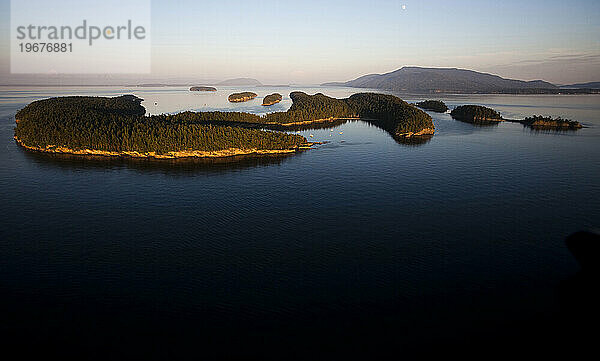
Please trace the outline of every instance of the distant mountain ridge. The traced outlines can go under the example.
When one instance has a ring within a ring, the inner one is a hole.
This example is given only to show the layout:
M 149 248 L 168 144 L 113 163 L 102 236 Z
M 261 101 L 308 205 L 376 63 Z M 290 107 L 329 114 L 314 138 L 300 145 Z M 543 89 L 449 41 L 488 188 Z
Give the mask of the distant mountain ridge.
M 233 79 L 229 79 L 221 82 L 215 85 L 228 86 L 262 86 L 262 83 L 256 79 L 250 78 L 237 78 Z
M 424 93 L 442 93 L 446 92 L 469 93 L 492 93 L 515 92 L 537 90 L 559 90 L 557 86 L 548 82 L 540 80 L 526 81 L 503 78 L 499 76 L 470 70 L 450 68 L 403 67 L 395 71 L 383 74 L 372 74 L 363 76 L 351 81 L 327 83 L 321 84 L 327 86 L 345 86 L 363 88 L 369 88 Z
M 570 89 L 600 89 L 600 82 L 588 82 L 584 83 L 580 83 L 568 85 L 562 85 L 561 88 Z

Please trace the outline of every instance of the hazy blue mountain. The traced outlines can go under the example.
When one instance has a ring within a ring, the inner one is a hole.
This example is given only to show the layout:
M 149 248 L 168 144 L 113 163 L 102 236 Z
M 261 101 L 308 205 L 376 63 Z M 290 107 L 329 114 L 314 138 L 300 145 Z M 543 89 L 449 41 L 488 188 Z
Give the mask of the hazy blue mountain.
M 564 85 L 560 88 L 565 88 L 570 89 L 568 88 L 585 89 L 600 89 L 600 82 L 589 82 L 585 83 L 580 83 L 568 85 Z
M 237 78 L 233 79 L 229 79 L 221 82 L 216 85 L 229 86 L 262 86 L 261 82 L 255 79 L 249 78 Z
M 518 92 L 529 89 L 559 89 L 556 85 L 540 80 L 526 81 L 507 79 L 495 75 L 468 70 L 452 68 L 436 68 L 404 67 L 390 73 L 366 75 L 350 81 L 338 83 L 326 83 L 322 85 L 331 86 L 347 86 L 363 88 L 368 88 L 427 93 L 444 92 L 473 93 L 487 93 Z

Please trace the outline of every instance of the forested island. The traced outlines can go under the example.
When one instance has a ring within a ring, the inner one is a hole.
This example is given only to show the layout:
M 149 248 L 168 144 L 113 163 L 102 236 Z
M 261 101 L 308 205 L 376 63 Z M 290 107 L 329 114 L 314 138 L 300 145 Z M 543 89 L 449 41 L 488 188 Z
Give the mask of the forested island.
M 145 109 L 141 104 L 142 99 L 129 95 L 111 98 L 78 96 L 51 98 L 32 102 L 16 114 L 15 140 L 26 148 L 47 152 L 102 155 L 163 158 L 194 157 L 218 157 L 243 154 L 272 154 L 291 153 L 310 146 L 306 139 L 299 135 L 273 131 L 263 128 L 282 129 L 288 127 L 318 123 L 334 122 L 340 119 L 363 119 L 399 137 L 419 137 L 433 134 L 434 128 L 431 117 L 424 112 L 392 95 L 365 93 L 356 94 L 346 99 L 336 99 L 320 94 L 310 95 L 300 92 L 290 93 L 293 103 L 288 111 L 270 113 L 262 116 L 241 112 L 183 112 L 178 114 L 145 116 Z M 248 123 L 257 127 L 247 127 Z
M 318 123 L 334 122 L 340 119 L 361 119 L 378 126 L 395 136 L 406 137 L 432 135 L 434 131 L 434 127 L 431 117 L 426 113 L 395 96 L 375 93 L 358 93 L 344 99 L 331 98 L 321 93 L 310 95 L 303 92 L 293 92 L 289 94 L 293 103 L 287 112 L 274 112 L 261 116 L 249 113 L 233 112 L 214 112 L 194 113 L 193 117 L 198 117 L 205 121 L 215 121 L 225 123 L 253 123 L 277 129 L 285 129 L 286 127 L 303 126 Z
M 560 117 L 552 118 L 554 117 L 547 117 L 538 115 L 534 115 L 530 117 L 527 117 L 519 122 L 529 127 L 536 129 L 571 129 L 573 130 L 582 128 L 582 126 L 579 122 L 568 119 L 564 119 Z
M 349 97 L 346 101 L 356 114 L 361 118 L 380 127 L 393 135 L 405 138 L 434 135 L 435 128 L 431 117 L 425 112 L 395 96 L 391 95 L 374 93 L 359 93 Z
M 282 95 L 277 93 L 273 93 L 275 94 L 271 94 L 264 97 L 262 105 L 265 106 L 269 106 L 278 103 L 282 100 Z
M 286 111 L 260 115 L 243 112 L 183 112 L 178 114 L 145 116 L 145 109 L 141 104 L 142 99 L 129 95 L 110 98 L 76 96 L 52 98 L 32 102 L 16 114 L 15 140 L 21 145 L 29 149 L 58 153 L 162 158 L 197 157 L 217 157 L 248 154 L 276 154 L 289 153 L 308 148 L 311 144 L 302 136 L 274 130 L 287 130 L 305 126 L 327 126 L 343 120 L 361 119 L 385 130 L 397 139 L 426 139 L 434 133 L 434 127 L 431 117 L 425 112 L 393 95 L 370 93 L 358 93 L 344 99 L 331 98 L 320 93 L 311 95 L 301 92 L 291 92 L 292 106 Z M 490 108 L 477 105 L 464 105 L 455 108 L 451 113 L 453 118 L 477 124 L 495 123 L 504 120 L 498 112 Z M 532 128 L 547 129 L 578 129 L 582 127 L 580 123 L 572 120 L 533 115 L 522 120 L 511 120 Z
M 435 112 L 442 113 L 447 112 L 448 108 L 444 102 L 437 100 L 428 100 L 424 101 L 418 102 L 415 105 L 420 108 L 427 110 L 430 110 Z
M 405 137 L 430 135 L 434 133 L 434 127 L 431 117 L 425 112 L 395 96 L 375 93 L 358 93 L 344 99 L 331 98 L 321 93 L 311 95 L 297 91 L 289 94 L 293 105 L 285 112 L 276 112 L 260 115 L 244 112 L 224 112 L 220 111 L 206 112 L 185 112 L 180 115 L 192 121 L 218 125 L 253 126 L 281 130 L 293 127 L 332 123 L 342 119 L 360 119 L 373 124 L 387 131 L 395 136 Z
M 189 88 L 190 91 L 208 91 L 212 92 L 217 91 L 217 89 L 213 87 L 207 86 L 194 86 Z
M 576 130 L 582 128 L 582 126 L 579 122 L 568 119 L 564 119 L 560 117 L 552 118 L 554 117 L 535 115 L 521 119 L 514 120 L 512 119 L 503 119 L 499 113 L 493 109 L 477 105 L 465 105 L 456 107 L 451 113 L 451 116 L 455 119 L 475 124 L 496 124 L 501 121 L 517 122 L 534 129 Z
M 231 102 L 243 102 L 251 100 L 257 97 L 257 94 L 252 92 L 241 92 L 239 93 L 234 93 L 230 95 L 229 94 L 228 100 Z
M 163 158 L 227 156 L 245 154 L 277 154 L 294 152 L 308 144 L 307 140 L 300 135 L 231 126 L 214 126 L 190 117 L 191 111 L 172 115 L 144 116 L 145 108 L 140 104 L 142 100 L 133 96 L 121 96 L 112 98 L 98 97 L 62 97 L 35 101 L 16 113 L 17 126 L 15 130 L 15 138 L 18 143 L 29 149 L 59 153 Z
M 501 116 L 498 112 L 493 109 L 486 107 L 478 105 L 463 105 L 457 107 L 450 112 L 452 118 L 462 121 L 477 124 L 486 124 L 495 123 L 503 120 Z

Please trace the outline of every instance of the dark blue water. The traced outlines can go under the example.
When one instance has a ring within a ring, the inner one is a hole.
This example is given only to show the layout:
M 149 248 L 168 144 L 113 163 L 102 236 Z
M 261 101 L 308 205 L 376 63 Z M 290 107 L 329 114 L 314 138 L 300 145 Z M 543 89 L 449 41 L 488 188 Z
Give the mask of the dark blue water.
M 59 94 L 55 89 L 0 91 L 0 205 L 0 292 L 5 315 L 0 326 L 10 342 L 31 343 L 47 342 L 59 350 L 83 349 L 89 355 L 134 355 L 143 351 L 154 357 L 179 358 L 178 352 L 195 350 L 198 357 L 251 355 L 284 359 L 299 358 L 348 358 L 392 352 L 405 355 L 435 345 L 460 344 L 499 330 L 518 334 L 535 323 L 547 324 L 559 312 L 558 286 L 579 269 L 563 242 L 574 231 L 598 227 L 600 219 L 600 96 L 441 96 L 449 104 L 490 104 L 508 118 L 536 114 L 560 115 L 580 121 L 588 127 L 575 132 L 535 132 L 512 122 L 484 128 L 452 120 L 447 114 L 433 114 L 437 135 L 422 145 L 402 145 L 380 129 L 358 120 L 332 129 L 309 130 L 301 133 L 330 143 L 294 156 L 227 161 L 145 161 L 55 156 L 26 152 L 13 141 L 14 112 L 32 100 Z M 184 101 L 178 89 L 133 91 L 151 105 L 155 96 L 172 111 L 174 98 Z M 96 89 L 61 89 L 60 94 L 119 94 L 132 91 L 118 88 Z M 324 88 L 319 91 L 336 96 L 355 91 Z M 205 103 L 214 108 L 230 107 L 213 98 Z M 404 96 L 410 102 L 421 98 Z

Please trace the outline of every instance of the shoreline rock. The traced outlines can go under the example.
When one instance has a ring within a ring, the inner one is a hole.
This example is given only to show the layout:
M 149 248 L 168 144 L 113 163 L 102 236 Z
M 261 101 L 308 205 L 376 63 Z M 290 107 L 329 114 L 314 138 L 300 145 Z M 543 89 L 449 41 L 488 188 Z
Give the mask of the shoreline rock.
M 418 132 L 411 132 L 399 133 L 396 135 L 401 136 L 407 138 L 413 137 L 434 135 L 435 133 L 435 129 L 433 128 L 425 128 Z
M 262 124 L 279 126 L 286 127 L 292 127 L 297 126 L 308 125 L 316 123 L 323 123 L 331 121 L 332 122 L 342 120 L 359 120 L 362 118 L 358 117 L 341 117 L 337 118 L 335 117 L 331 117 L 329 118 L 318 119 L 312 120 L 301 121 L 286 123 L 282 123 L 270 122 L 262 123 Z

